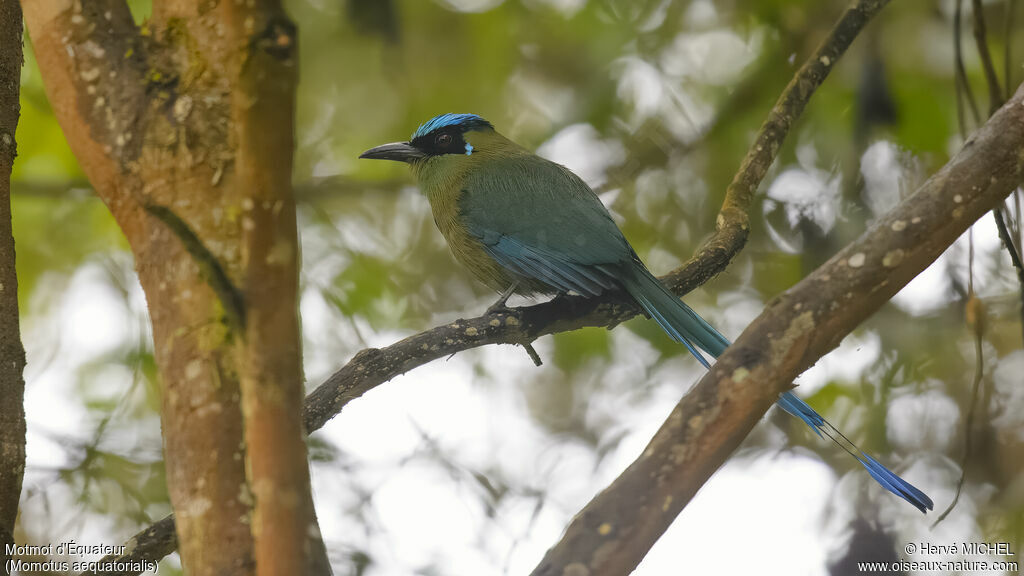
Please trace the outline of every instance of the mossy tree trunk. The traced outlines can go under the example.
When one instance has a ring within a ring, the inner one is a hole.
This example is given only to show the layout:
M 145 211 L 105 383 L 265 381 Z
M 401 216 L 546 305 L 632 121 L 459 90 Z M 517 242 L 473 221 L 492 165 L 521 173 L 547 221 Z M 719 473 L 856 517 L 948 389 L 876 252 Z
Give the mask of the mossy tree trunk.
M 316 536 L 302 426 L 301 350 L 297 313 L 298 250 L 291 175 L 297 59 L 295 30 L 277 1 L 167 0 L 153 3 L 152 20 L 137 28 L 124 0 L 34 0 L 24 3 L 25 16 L 48 96 L 72 149 L 97 192 L 110 209 L 130 243 L 151 316 L 156 358 L 163 387 L 162 422 L 168 481 L 184 567 L 194 575 L 285 574 L 328 571 Z

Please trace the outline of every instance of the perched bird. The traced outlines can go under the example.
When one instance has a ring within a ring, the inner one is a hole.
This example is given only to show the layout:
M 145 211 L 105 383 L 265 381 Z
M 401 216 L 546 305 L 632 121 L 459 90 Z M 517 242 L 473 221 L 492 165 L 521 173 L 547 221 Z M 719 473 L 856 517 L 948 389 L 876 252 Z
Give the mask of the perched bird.
M 394 160 L 408 163 L 432 209 L 433 217 L 457 260 L 485 284 L 502 294 L 491 310 L 503 308 L 511 293 L 530 295 L 572 292 L 589 298 L 610 291 L 625 291 L 674 340 L 684 345 L 706 368 L 710 365 L 700 350 L 718 358 L 731 343 L 661 283 L 641 261 L 592 189 L 567 168 L 531 153 L 495 131 L 491 123 L 474 114 L 442 114 L 420 125 L 409 142 L 390 143 L 367 150 L 359 158 Z M 796 395 L 788 391 L 778 398 L 779 407 L 807 423 L 819 436 L 827 436 L 855 457 L 881 485 L 924 512 L 934 507 L 929 497 L 863 452 Z

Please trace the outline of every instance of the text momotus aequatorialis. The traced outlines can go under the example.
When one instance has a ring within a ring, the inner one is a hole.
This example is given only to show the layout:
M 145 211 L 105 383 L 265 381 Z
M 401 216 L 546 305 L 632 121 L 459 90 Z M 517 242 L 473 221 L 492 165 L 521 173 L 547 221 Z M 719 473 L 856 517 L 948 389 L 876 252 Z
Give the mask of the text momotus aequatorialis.
M 627 293 L 673 339 L 684 345 L 706 367 L 710 366 L 700 349 L 717 359 L 731 343 L 660 282 L 641 261 L 592 189 L 567 168 L 531 153 L 498 133 L 489 122 L 474 114 L 441 114 L 418 127 L 410 141 L 382 145 L 364 152 L 360 157 L 408 162 L 432 209 L 434 219 L 457 260 L 480 280 L 503 295 L 496 305 L 502 307 L 510 294 L 552 294 L 572 292 L 589 298 L 616 291 Z M 880 485 L 924 511 L 934 508 L 930 498 L 858 448 L 812 408 L 792 392 L 784 392 L 776 402 L 782 409 L 805 422 L 820 436 L 827 436 L 857 459 Z

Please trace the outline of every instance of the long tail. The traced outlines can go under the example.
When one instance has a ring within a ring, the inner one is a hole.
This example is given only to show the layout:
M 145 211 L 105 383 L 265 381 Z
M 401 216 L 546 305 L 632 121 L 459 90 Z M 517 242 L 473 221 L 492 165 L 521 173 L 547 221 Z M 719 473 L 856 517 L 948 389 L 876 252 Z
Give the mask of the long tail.
M 708 360 L 702 355 L 698 348 L 717 358 L 731 343 L 670 291 L 641 264 L 637 263 L 624 272 L 622 282 L 627 291 L 648 314 L 675 340 L 685 345 L 694 356 L 706 367 L 710 367 Z M 783 410 L 805 422 L 818 436 L 826 436 L 858 460 L 879 484 L 924 512 L 933 508 L 933 502 L 929 497 L 888 469 L 864 452 L 806 403 L 791 392 L 784 392 L 776 402 Z

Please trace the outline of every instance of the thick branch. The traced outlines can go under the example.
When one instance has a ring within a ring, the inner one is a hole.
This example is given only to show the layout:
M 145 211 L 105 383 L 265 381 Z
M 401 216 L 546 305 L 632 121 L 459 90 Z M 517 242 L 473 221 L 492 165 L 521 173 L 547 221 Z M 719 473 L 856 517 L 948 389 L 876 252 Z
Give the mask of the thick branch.
M 1021 182 L 1024 164 L 1024 86 L 943 169 L 856 240 L 791 289 L 774 299 L 673 411 L 640 457 L 575 517 L 562 540 L 552 548 L 532 574 L 539 576 L 568 574 L 607 575 L 628 574 L 708 478 L 723 463 L 796 376 L 837 345 L 852 330 L 944 252 L 974 221 L 1000 202 Z
M 17 0 L 0 0 L 0 561 L 6 568 L 8 558 L 7 547 L 14 543 L 13 533 L 17 515 L 24 473 L 26 424 L 23 404 L 25 355 L 20 338 L 17 282 L 10 196 L 10 176 L 16 154 L 15 135 L 19 114 L 19 90 L 22 61 L 22 24 L 20 7 Z

